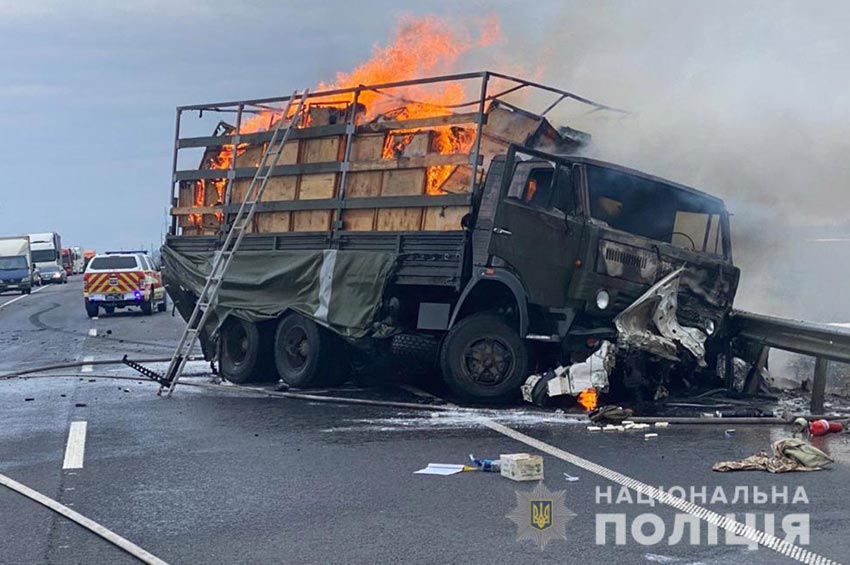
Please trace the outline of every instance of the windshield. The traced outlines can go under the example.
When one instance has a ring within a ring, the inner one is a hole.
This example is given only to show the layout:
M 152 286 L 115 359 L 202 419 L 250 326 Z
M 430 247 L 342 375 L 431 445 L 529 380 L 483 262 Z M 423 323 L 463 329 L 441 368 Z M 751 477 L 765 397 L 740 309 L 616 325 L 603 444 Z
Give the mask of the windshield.
M 5 257 L 0 257 L 0 270 L 11 270 L 26 269 L 28 265 L 27 266 L 27 261 L 25 256 L 7 256 Z
M 606 223 L 613 228 L 648 238 L 669 243 L 675 246 L 694 251 L 723 255 L 723 248 L 721 218 L 723 211 L 722 204 L 716 200 L 660 182 L 593 165 L 587 165 L 587 178 L 591 216 Z
M 33 262 L 37 263 L 40 262 L 50 262 L 56 260 L 56 252 L 52 248 L 47 250 L 33 250 L 31 253 Z
M 53 265 L 49 265 L 47 266 L 41 267 L 40 270 L 43 273 L 50 273 L 59 272 L 60 270 L 59 266 Z
M 131 256 L 107 256 L 103 257 L 97 257 L 91 261 L 88 270 L 107 270 L 130 269 L 135 269 L 137 266 L 136 258 Z

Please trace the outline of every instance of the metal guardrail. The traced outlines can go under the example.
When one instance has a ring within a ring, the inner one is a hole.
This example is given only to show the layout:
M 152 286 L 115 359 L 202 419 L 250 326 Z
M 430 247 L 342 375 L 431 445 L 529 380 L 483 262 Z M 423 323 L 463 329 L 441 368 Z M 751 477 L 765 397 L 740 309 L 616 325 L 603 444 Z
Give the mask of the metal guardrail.
M 747 339 L 770 347 L 800 354 L 846 363 L 850 363 L 850 330 L 840 327 L 817 323 L 774 317 L 742 311 L 733 311 L 730 320 L 733 336 Z
M 850 330 L 841 327 L 825 324 L 781 318 L 741 311 L 733 311 L 730 318 L 732 337 L 748 340 L 765 346 L 814 357 L 816 360 L 812 385 L 812 395 L 810 409 L 812 414 L 823 414 L 827 371 L 829 361 L 850 363 Z

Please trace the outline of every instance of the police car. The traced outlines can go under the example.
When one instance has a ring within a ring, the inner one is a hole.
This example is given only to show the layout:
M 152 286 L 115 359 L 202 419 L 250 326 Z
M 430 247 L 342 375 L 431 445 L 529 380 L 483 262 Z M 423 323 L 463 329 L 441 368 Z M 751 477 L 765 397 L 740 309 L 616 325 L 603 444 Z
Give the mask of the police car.
M 114 252 L 97 255 L 90 260 L 83 277 L 85 308 L 89 317 L 97 316 L 101 308 L 108 314 L 114 313 L 115 309 L 133 306 L 140 308 L 144 314 L 149 315 L 156 311 L 164 312 L 166 308 L 166 297 L 160 274 L 148 256 L 143 252 Z

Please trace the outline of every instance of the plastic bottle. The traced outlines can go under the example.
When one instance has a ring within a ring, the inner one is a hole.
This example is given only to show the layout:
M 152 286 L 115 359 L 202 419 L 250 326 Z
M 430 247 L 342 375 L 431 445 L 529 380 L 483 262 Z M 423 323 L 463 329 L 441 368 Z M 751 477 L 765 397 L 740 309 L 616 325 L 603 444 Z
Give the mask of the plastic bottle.
M 821 436 L 825 435 L 830 432 L 830 423 L 826 420 L 821 419 L 810 422 L 809 429 L 810 433 L 814 436 Z
M 469 455 L 472 465 L 479 470 L 485 472 L 500 472 L 500 460 L 482 459 L 475 458 L 472 454 Z

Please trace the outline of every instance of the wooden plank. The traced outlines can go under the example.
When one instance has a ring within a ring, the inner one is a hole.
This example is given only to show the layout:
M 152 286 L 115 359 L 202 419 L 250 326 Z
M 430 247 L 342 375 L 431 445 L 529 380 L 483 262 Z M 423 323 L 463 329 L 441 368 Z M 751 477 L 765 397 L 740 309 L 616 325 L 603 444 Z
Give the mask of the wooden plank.
M 341 137 L 336 137 L 332 138 L 326 138 L 306 140 L 302 141 L 302 149 L 300 163 L 321 163 L 337 161 L 341 159 L 340 151 L 341 145 Z
M 488 112 L 487 117 L 487 122 L 483 129 L 482 133 L 501 140 L 522 145 L 538 130 L 542 121 L 541 117 L 532 117 L 521 112 L 511 110 L 505 107 L 494 104 Z
M 371 231 L 375 229 L 374 226 L 376 211 L 375 209 L 358 209 L 354 210 L 345 210 L 343 213 L 343 229 L 351 231 Z
M 254 168 L 258 167 L 265 150 L 266 144 L 257 144 L 247 148 L 244 153 L 236 155 L 236 168 Z M 278 160 L 278 166 L 285 165 L 293 165 L 298 162 L 299 140 L 288 140 Z
M 270 177 L 268 183 L 261 199 L 262 202 L 288 200 L 295 200 L 298 177 L 292 176 L 282 176 L 280 177 Z M 238 200 L 233 202 L 238 204 L 242 200 Z
M 412 169 L 408 170 L 394 170 L 383 172 L 381 196 L 391 196 L 414 195 L 424 194 L 425 188 L 426 171 L 423 169 Z
M 265 212 L 255 214 L 255 221 L 258 233 L 269 233 L 290 232 L 290 212 Z
M 412 140 L 410 142 L 404 150 L 402 154 L 403 157 L 423 157 L 430 153 L 433 134 L 433 131 L 428 130 L 413 134 Z
M 330 229 L 331 215 L 332 211 L 302 211 L 298 212 L 292 212 L 292 231 L 299 232 L 328 231 Z
M 449 206 L 451 207 L 425 208 L 424 217 L 423 229 L 427 231 L 454 231 L 462 229 L 461 220 L 471 209 L 466 206 Z
M 469 193 L 470 191 L 472 176 L 472 170 L 470 166 L 456 166 L 449 176 L 439 188 L 443 192 L 452 194 Z
M 345 199 L 354 198 L 376 196 L 381 195 L 381 186 L 384 173 L 380 171 L 375 171 L 371 172 L 362 172 L 352 173 L 347 176 L 345 191 Z
M 425 190 L 426 171 L 422 169 L 386 171 L 383 178 L 381 196 L 423 195 Z M 379 209 L 377 213 L 376 227 L 377 231 L 411 231 L 420 229 L 423 209 L 418 208 L 411 208 Z
M 334 172 L 325 174 L 303 175 L 300 178 L 300 184 L 297 199 L 301 200 L 331 198 L 335 197 L 337 176 Z
M 378 215 L 376 225 L 376 231 L 419 231 L 422 214 L 422 208 L 401 208 L 397 209 L 386 209 L 378 210 Z
M 171 215 L 176 216 L 182 216 L 192 214 L 212 214 L 223 211 L 223 206 L 210 206 L 208 207 L 175 207 L 171 208 Z
M 430 154 L 423 157 L 416 157 L 393 159 L 386 159 L 375 161 L 351 162 L 348 171 L 355 172 L 379 170 L 414 169 L 426 168 L 430 166 L 451 165 L 460 165 L 469 164 L 470 155 L 466 153 L 445 155 L 439 154 Z
M 468 124 L 477 122 L 478 112 L 469 112 L 471 113 L 451 114 L 440 116 L 407 120 L 397 120 L 377 122 L 362 125 L 357 128 L 357 132 L 382 132 L 392 130 L 426 128 L 438 126 L 457 124 Z
M 361 161 L 377 161 L 382 159 L 382 155 L 386 134 L 381 133 L 379 134 L 358 134 L 353 137 L 350 157 L 350 161 L 356 162 Z

